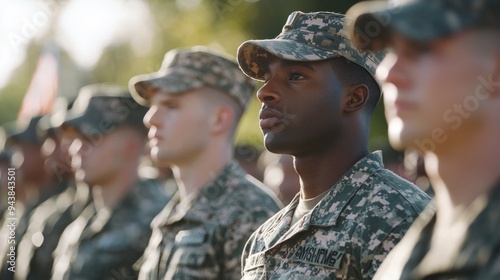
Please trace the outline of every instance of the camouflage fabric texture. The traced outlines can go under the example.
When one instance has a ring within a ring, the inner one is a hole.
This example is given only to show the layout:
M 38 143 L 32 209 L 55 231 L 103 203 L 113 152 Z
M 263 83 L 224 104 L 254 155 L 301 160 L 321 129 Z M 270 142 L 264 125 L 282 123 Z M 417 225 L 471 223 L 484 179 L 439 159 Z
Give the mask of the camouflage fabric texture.
M 415 0 L 413 1 L 389 1 L 389 4 L 385 3 L 380 7 L 374 7 L 370 4 L 361 4 L 353 16 L 355 21 L 352 31 L 355 45 L 363 49 L 379 49 L 384 47 L 390 36 L 390 31 L 394 31 L 411 40 L 418 41 L 427 41 L 452 35 L 467 28 L 475 26 L 500 25 L 500 1 L 495 0 Z
M 280 208 L 277 198 L 255 179 L 246 174 L 236 162 L 232 162 L 214 177 L 212 181 L 205 186 L 200 191 L 185 202 L 180 202 L 177 194 L 152 223 L 153 233 L 146 251 L 139 264 L 141 265 L 139 279 L 241 279 L 240 263 L 243 247 L 250 234 L 267 219 L 277 212 Z
M 431 241 L 436 220 L 436 212 L 432 209 L 426 210 L 426 215 L 422 215 L 409 230 L 407 235 L 388 257 L 376 275 L 376 279 L 390 280 L 395 279 L 500 279 L 500 223 L 500 203 L 500 182 L 492 191 L 479 197 L 471 205 L 481 205 L 478 211 L 467 211 L 460 219 L 467 225 L 460 234 L 463 238 L 461 242 L 448 242 L 446 250 L 455 253 L 449 258 L 429 259 L 428 263 L 436 264 L 435 267 L 422 267 L 422 261 L 431 247 Z
M 104 83 L 106 84 L 94 84 L 83 87 L 80 91 L 77 98 L 74 103 L 73 108 L 69 110 L 63 125 L 73 126 L 82 134 L 93 137 L 98 137 L 111 132 L 119 126 L 124 125 L 130 125 L 146 132 L 146 128 L 143 122 L 144 115 L 147 113 L 148 108 L 138 104 L 132 97 L 127 89 L 117 85 Z
M 9 258 L 8 253 L 10 253 L 10 247 L 14 245 L 16 254 L 17 255 L 18 246 L 26 232 L 29 225 L 30 219 L 31 216 L 37 207 L 52 197 L 59 194 L 64 191 L 67 186 L 63 181 L 48 188 L 39 194 L 35 201 L 26 204 L 16 203 L 15 212 L 9 211 L 5 211 L 1 221 L 0 234 L 0 239 L 7 241 L 7 239 L 9 232 L 9 226 L 12 226 L 12 223 L 16 223 L 15 234 L 15 243 L 10 244 L 7 242 L 0 242 L 0 279 L 5 280 L 9 280 L 14 278 L 14 273 L 8 270 L 9 265 L 7 261 Z
M 55 258 L 52 280 L 71 279 L 135 279 L 138 272 L 133 270 L 132 266 L 140 257 L 146 248 L 151 232 L 150 223 L 154 218 L 168 202 L 169 198 L 164 193 L 163 188 L 156 180 L 141 180 L 116 208 L 111 211 L 104 209 L 97 211 L 93 203 L 89 204 L 78 218 L 65 229 L 54 254 Z
M 375 152 L 358 161 L 333 187 L 312 211 L 290 226 L 294 211 L 298 204 L 298 194 L 291 203 L 262 225 L 250 238 L 245 246 L 242 259 L 243 279 L 367 279 L 371 279 L 388 253 L 401 239 L 410 226 L 431 199 L 426 194 L 416 187 L 383 167 L 381 153 Z
M 384 53 L 359 50 L 353 46 L 347 32 L 344 29 L 345 16 L 341 14 L 330 12 L 325 12 L 303 13 L 297 10 L 289 16 L 281 32 L 275 39 L 261 40 L 250 40 L 241 44 L 238 49 L 238 63 L 245 74 L 254 79 L 263 81 L 269 63 L 269 59 L 273 56 L 286 60 L 299 61 L 316 61 L 340 57 L 344 57 L 353 62 L 359 65 L 373 75 L 377 66 L 384 57 Z
M 249 100 L 252 95 L 256 85 L 252 80 L 247 78 L 239 69 L 235 59 L 226 54 L 218 52 L 203 46 L 194 46 L 196 47 L 175 49 L 166 53 L 161 67 L 159 71 L 154 73 L 140 75 L 132 78 L 129 83 L 129 87 L 132 94 L 138 103 L 147 105 L 151 94 L 158 89 L 164 90 L 171 94 L 179 94 L 206 86 L 222 91 L 237 102 L 241 107 L 246 108 Z
M 18 257 L 24 261 L 18 263 L 14 279 L 21 280 L 50 279 L 54 259 L 52 255 L 65 228 L 79 216 L 91 200 L 89 187 L 84 184 L 77 185 L 73 182 L 68 182 L 68 187 L 60 194 L 49 199 L 36 208 L 31 216 L 28 228 L 19 245 L 18 252 Z

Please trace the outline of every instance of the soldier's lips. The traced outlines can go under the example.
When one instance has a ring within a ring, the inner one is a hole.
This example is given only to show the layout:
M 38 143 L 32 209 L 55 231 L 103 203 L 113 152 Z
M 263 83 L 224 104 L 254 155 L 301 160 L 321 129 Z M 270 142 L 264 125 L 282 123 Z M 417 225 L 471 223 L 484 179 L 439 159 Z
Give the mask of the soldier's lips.
M 282 118 L 283 118 L 283 114 L 279 111 L 275 109 L 269 108 L 265 108 L 260 111 L 259 118 L 260 118 L 259 125 L 263 131 L 274 127 L 283 123 Z
M 278 125 L 283 123 L 282 120 L 276 117 L 271 117 L 269 118 L 261 119 L 259 122 L 259 126 L 260 126 L 262 130 L 270 129 Z
M 158 143 L 161 139 L 161 137 L 159 137 L 155 136 L 155 137 L 149 139 L 148 143 L 151 148 L 157 146 Z

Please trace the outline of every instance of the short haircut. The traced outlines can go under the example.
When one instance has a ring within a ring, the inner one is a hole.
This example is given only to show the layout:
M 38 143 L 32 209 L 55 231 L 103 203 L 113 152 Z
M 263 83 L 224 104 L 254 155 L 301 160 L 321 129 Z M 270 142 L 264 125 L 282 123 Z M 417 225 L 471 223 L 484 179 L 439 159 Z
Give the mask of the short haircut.
M 331 59 L 331 64 L 334 71 L 338 77 L 343 86 L 350 86 L 364 84 L 368 88 L 369 96 L 366 104 L 364 107 L 368 111 L 365 111 L 371 115 L 375 108 L 380 98 L 381 92 L 380 87 L 372 75 L 362 67 L 355 63 L 354 63 L 343 57 L 339 57 Z

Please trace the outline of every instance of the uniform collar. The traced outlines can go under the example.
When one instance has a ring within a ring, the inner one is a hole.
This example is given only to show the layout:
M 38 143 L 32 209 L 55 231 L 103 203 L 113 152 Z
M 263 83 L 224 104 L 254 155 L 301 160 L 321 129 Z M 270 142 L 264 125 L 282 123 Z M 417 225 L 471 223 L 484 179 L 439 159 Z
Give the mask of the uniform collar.
M 164 211 L 165 215 L 163 226 L 164 225 L 172 224 L 183 219 L 196 220 L 194 221 L 206 222 L 211 214 L 215 212 L 210 209 L 213 204 L 209 202 L 216 200 L 227 193 L 228 185 L 235 185 L 230 181 L 237 180 L 243 180 L 245 177 L 245 173 L 237 162 L 231 161 L 219 172 L 214 177 L 214 178 L 205 184 L 198 193 L 194 194 L 191 198 L 181 204 L 181 203 L 178 191 L 167 205 Z
M 318 226 L 332 226 L 336 225 L 339 216 L 359 189 L 371 175 L 377 171 L 384 168 L 382 160 L 382 155 L 381 151 L 376 151 L 361 159 L 346 172 L 332 187 L 329 192 L 310 213 L 311 214 L 305 217 L 304 225 L 308 224 Z
M 282 210 L 277 218 L 279 227 L 274 230 L 273 233 L 266 236 L 264 241 L 267 248 L 271 248 L 293 237 L 297 233 L 309 230 L 310 226 L 326 227 L 331 226 L 335 226 L 338 218 L 363 183 L 376 171 L 383 168 L 382 155 L 379 150 L 368 155 L 360 160 L 347 171 L 331 188 L 327 195 L 315 206 L 311 212 L 307 214 L 293 225 L 289 225 L 293 215 L 293 210 L 297 207 L 300 195 L 296 195 L 289 205 Z

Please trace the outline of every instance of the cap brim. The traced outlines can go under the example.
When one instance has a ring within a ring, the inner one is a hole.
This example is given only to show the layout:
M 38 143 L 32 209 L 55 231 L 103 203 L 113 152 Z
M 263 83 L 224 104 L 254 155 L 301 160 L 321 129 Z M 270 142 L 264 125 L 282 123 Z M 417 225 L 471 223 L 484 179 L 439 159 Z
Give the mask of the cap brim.
M 400 35 L 411 41 L 429 41 L 434 39 L 451 35 L 468 24 L 467 16 L 453 19 L 456 14 L 451 14 L 447 16 L 446 10 L 440 6 L 440 1 L 431 1 L 437 3 L 432 3 L 424 1 L 415 1 L 408 4 L 390 7 L 387 1 L 368 1 L 355 4 L 346 14 L 354 19 L 354 26 L 351 27 L 351 32 L 354 44 L 360 49 L 379 50 L 385 47 L 390 39 L 391 35 L 395 33 Z
M 202 87 L 204 84 L 190 73 L 169 72 L 165 73 L 155 72 L 136 76 L 130 79 L 129 84 L 129 89 L 134 100 L 138 103 L 145 106 L 149 106 L 151 94 L 156 90 L 160 89 L 172 94 L 185 92 L 191 90 Z
M 243 72 L 248 76 L 257 80 L 263 81 L 269 63 L 269 59 L 273 57 L 277 57 L 281 59 L 293 61 L 317 61 L 341 56 L 341 55 L 333 51 L 321 49 L 291 40 L 279 39 L 269 39 L 267 40 L 250 40 L 243 43 L 239 46 L 237 54 L 238 63 Z

